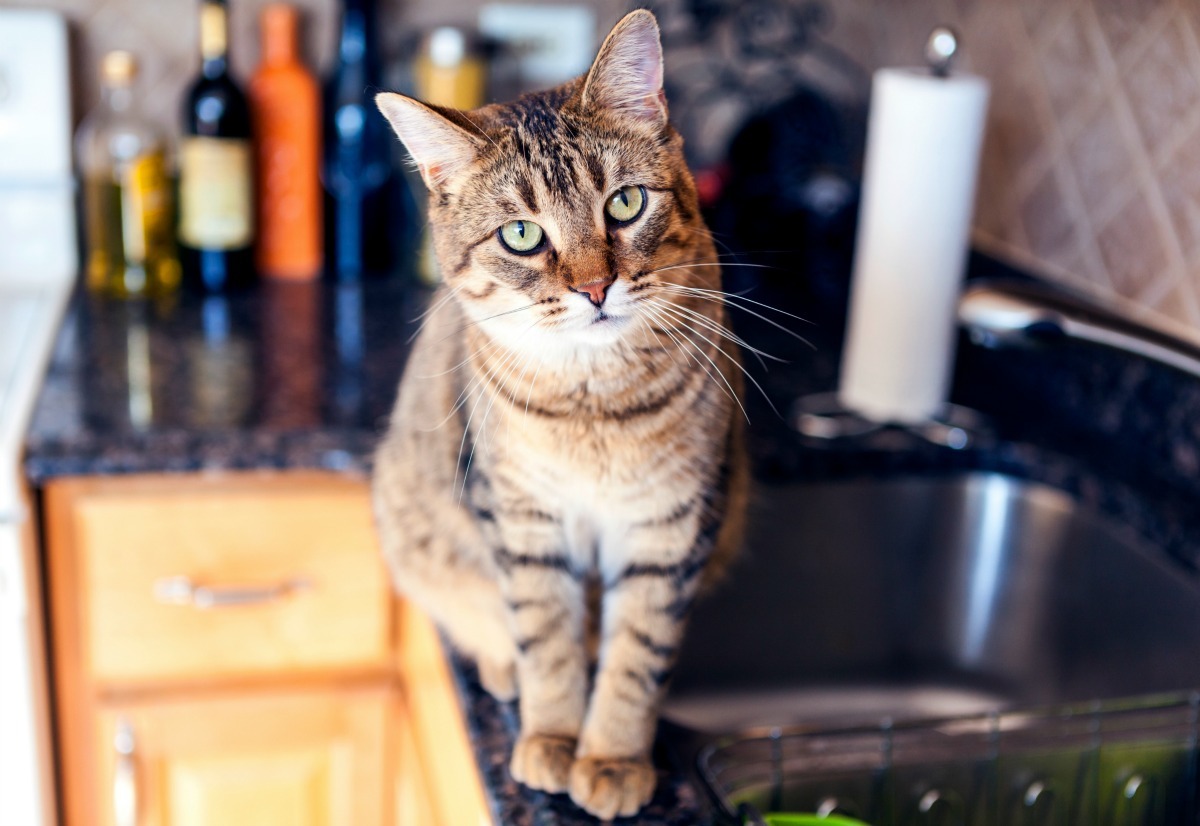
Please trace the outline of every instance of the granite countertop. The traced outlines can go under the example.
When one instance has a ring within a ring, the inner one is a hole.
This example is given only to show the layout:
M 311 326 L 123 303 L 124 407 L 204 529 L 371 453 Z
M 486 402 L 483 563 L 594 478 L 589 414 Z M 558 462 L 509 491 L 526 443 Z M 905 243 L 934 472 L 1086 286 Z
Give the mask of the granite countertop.
M 62 475 L 240 470 L 315 469 L 366 475 L 429 292 L 384 279 L 355 286 L 269 283 L 228 298 L 181 297 L 168 303 L 144 304 L 107 301 L 79 292 L 68 311 L 26 441 L 25 473 L 36 485 Z M 978 469 L 994 470 L 1051 484 L 1151 540 L 1193 571 L 1200 569 L 1200 516 L 1194 506 L 1200 490 L 1200 383 L 1173 370 L 1081 343 L 1063 342 L 1041 349 L 991 351 L 960 341 L 952 399 L 985 413 L 989 426 L 963 450 L 934 445 L 901 430 L 885 430 L 865 439 L 829 444 L 804 440 L 789 428 L 788 412 L 795 398 L 835 387 L 844 305 L 798 291 L 784 272 L 761 278 L 753 297 L 815 319 L 800 331 L 813 343 L 804 345 L 747 315 L 734 316 L 739 331 L 751 343 L 786 360 L 766 370 L 748 361 L 768 396 L 749 393 L 751 450 L 759 482 Z M 499 824 L 593 823 L 563 796 L 546 796 L 513 783 L 505 769 L 518 725 L 514 706 L 497 703 L 479 687 L 471 666 L 451 658 L 486 788 Z M 635 821 L 647 824 L 692 824 L 710 820 L 703 793 L 677 768 L 663 758 L 655 801 Z M 972 277 L 1015 275 L 998 263 L 975 256 Z
M 428 295 L 424 290 L 406 289 L 395 280 L 376 280 L 354 287 L 316 283 L 263 283 L 254 289 L 224 297 L 183 296 L 155 303 L 113 301 L 78 291 L 66 315 L 26 441 L 25 474 L 35 482 L 62 475 L 261 469 L 313 469 L 365 473 L 393 402 L 399 378 Z

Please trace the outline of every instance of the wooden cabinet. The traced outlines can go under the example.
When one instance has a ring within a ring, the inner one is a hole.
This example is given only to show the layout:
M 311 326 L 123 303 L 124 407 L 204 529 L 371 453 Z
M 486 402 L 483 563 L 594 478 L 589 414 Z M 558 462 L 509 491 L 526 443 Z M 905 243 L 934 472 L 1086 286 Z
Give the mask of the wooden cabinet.
M 107 703 L 100 708 L 98 727 L 101 742 L 99 775 L 115 797 L 127 796 L 125 824 L 112 808 L 104 810 L 106 826 L 145 824 L 248 826 L 384 826 L 386 819 L 387 738 L 394 727 L 387 692 L 377 686 L 364 689 L 253 692 L 239 696 L 191 696 Z
M 393 599 L 376 543 L 365 481 L 308 473 L 65 479 L 48 483 L 43 496 L 64 826 L 181 826 L 259 824 L 308 826 L 486 822 L 488 816 L 462 720 L 436 634 L 422 615 Z

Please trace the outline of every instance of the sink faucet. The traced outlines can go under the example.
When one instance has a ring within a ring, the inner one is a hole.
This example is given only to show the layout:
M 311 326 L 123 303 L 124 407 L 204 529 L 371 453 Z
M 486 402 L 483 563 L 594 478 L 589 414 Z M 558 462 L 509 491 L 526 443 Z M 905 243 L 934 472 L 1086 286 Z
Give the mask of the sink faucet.
M 1097 343 L 1168 365 L 1200 379 L 1200 344 L 1192 333 L 1181 328 L 1173 331 L 1168 324 L 1158 320 L 1133 318 L 1137 310 L 1114 303 L 1107 305 L 1098 301 L 1027 282 L 993 281 L 967 287 L 959 300 L 958 319 L 977 344 L 990 347 L 1063 337 Z

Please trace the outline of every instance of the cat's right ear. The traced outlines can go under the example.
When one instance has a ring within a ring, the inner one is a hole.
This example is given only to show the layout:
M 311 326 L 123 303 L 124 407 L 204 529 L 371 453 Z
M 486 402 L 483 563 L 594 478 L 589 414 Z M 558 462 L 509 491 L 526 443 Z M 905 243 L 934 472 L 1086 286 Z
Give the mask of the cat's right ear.
M 478 139 L 429 106 L 403 95 L 385 92 L 376 95 L 375 102 L 413 158 L 424 181 L 431 190 L 439 190 L 447 180 L 477 159 L 481 144 Z
M 667 123 L 667 111 L 663 83 L 663 56 L 660 32 L 655 15 L 646 9 L 638 9 L 629 13 L 616 24 L 605 40 L 584 81 L 582 99 L 585 104 L 661 126 Z

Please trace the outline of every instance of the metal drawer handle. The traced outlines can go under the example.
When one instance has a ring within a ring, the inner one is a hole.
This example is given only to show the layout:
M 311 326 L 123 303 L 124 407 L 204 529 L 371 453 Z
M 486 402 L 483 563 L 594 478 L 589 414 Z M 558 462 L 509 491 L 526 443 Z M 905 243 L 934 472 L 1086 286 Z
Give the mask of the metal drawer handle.
M 112 794 L 114 822 L 115 826 L 138 826 L 138 800 L 135 755 L 136 742 L 132 726 L 123 716 L 116 720 L 116 731 L 113 743 L 116 754 Z
M 154 596 L 157 601 L 173 605 L 191 606 L 200 609 L 258 605 L 277 601 L 312 587 L 312 581 L 303 577 L 294 577 L 274 584 L 261 586 L 218 586 L 198 585 L 186 576 L 172 576 L 159 579 L 153 585 Z

